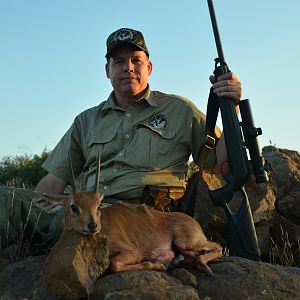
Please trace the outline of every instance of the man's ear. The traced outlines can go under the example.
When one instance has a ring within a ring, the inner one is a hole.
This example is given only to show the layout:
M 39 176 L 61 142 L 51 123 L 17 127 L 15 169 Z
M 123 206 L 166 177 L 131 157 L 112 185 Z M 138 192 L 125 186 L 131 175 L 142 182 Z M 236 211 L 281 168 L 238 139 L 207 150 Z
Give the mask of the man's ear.
M 107 78 L 109 79 L 110 78 L 109 71 L 109 65 L 108 61 L 105 65 L 105 69 Z
M 149 59 L 148 61 L 148 65 L 147 63 L 148 71 L 148 75 L 150 76 L 152 72 L 153 66 L 151 61 Z
M 45 193 L 34 199 L 32 201 L 35 206 L 40 208 L 48 213 L 55 213 L 62 208 L 65 207 L 69 199 L 69 197 L 68 196 L 54 195 L 50 195 Z

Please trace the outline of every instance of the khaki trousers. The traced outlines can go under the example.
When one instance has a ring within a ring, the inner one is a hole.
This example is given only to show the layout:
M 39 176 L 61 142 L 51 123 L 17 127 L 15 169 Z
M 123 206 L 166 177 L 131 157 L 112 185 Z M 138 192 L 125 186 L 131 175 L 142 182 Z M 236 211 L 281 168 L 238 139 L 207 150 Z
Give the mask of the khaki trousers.
M 43 247 L 47 244 L 49 246 L 57 240 L 61 231 L 60 221 L 63 211 L 53 215 L 44 212 L 32 204 L 32 199 L 36 197 L 36 193 L 30 190 L 26 189 L 12 187 L 0 186 L 0 249 L 4 249 L 14 244 L 21 244 L 26 243 L 30 246 L 35 246 L 35 250 Z

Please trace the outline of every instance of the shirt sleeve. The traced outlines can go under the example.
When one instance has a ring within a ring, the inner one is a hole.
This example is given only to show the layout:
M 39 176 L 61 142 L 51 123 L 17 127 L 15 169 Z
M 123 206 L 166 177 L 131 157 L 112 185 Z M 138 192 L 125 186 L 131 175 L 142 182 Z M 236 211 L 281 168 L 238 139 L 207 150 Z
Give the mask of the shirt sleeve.
M 52 151 L 42 166 L 46 171 L 59 178 L 69 183 L 72 181 L 72 176 L 71 172 L 70 161 L 72 162 L 72 167 L 74 174 L 75 178 L 78 177 L 82 170 L 84 165 L 84 162 L 82 148 L 82 142 L 81 127 L 78 118 L 76 118 L 71 126 L 56 146 Z

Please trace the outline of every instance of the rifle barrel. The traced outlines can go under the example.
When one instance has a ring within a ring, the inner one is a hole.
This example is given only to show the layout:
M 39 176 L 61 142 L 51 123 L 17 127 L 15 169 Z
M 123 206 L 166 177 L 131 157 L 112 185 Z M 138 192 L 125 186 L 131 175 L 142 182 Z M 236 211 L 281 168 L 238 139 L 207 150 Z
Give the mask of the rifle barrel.
M 213 0 L 207 0 L 208 5 L 210 14 L 211 21 L 215 39 L 216 46 L 218 54 L 218 57 L 221 63 L 225 63 L 225 60 L 222 47 L 220 36 L 217 23 L 216 17 L 214 9 Z

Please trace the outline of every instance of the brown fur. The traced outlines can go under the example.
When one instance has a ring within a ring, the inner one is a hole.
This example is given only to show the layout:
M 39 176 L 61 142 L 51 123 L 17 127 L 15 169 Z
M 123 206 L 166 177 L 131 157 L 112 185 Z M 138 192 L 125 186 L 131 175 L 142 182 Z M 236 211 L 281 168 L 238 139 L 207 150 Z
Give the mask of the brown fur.
M 65 230 L 73 229 L 84 234 L 96 234 L 100 232 L 107 236 L 110 256 L 110 270 L 113 272 L 130 271 L 143 269 L 154 270 L 164 270 L 172 261 L 176 266 L 193 267 L 206 270 L 208 274 L 212 273 L 206 262 L 222 257 L 222 247 L 218 244 L 207 240 L 198 222 L 186 214 L 173 212 L 169 213 L 159 211 L 145 205 L 133 205 L 122 202 L 100 209 L 99 210 L 103 196 L 97 192 L 76 192 L 69 197 L 63 196 L 44 195 L 39 201 L 35 201 L 36 205 L 48 211 L 56 209 L 55 204 L 60 205 L 65 205 Z M 74 213 L 71 208 L 73 204 L 79 209 L 80 214 Z
M 111 263 L 111 269 L 115 272 L 130 270 L 147 269 L 153 269 L 164 270 L 172 261 L 174 257 L 174 250 L 183 255 L 186 259 L 180 262 L 181 266 L 203 268 L 209 271 L 206 263 L 211 260 L 218 258 L 222 256 L 222 249 L 220 245 L 207 240 L 198 222 L 186 214 L 173 212 L 169 213 L 159 211 L 145 205 L 134 206 L 119 202 L 116 204 L 102 209 L 101 226 L 101 233 L 105 234 L 108 238 Z

